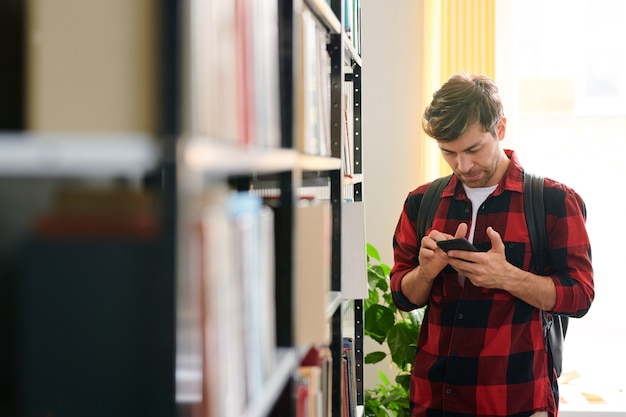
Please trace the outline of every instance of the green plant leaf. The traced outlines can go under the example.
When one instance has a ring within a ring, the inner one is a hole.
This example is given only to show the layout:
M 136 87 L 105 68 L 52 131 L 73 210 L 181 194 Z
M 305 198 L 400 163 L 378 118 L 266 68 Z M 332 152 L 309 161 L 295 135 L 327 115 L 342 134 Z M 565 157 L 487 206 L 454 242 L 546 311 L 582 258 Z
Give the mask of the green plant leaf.
M 387 353 L 380 351 L 374 351 L 376 352 L 371 352 L 366 355 L 364 359 L 365 363 L 368 364 L 374 364 L 379 362 L 383 360 L 387 357 Z
M 369 243 L 366 243 L 366 247 L 367 253 L 368 256 L 375 259 L 380 262 L 380 256 L 378 251 L 374 246 Z
M 412 324 L 418 329 L 418 333 L 421 328 L 421 324 L 423 321 L 425 315 L 426 307 L 414 310 L 413 310 L 407 313 L 409 316 Z
M 391 267 L 388 265 L 382 263 L 378 265 L 381 267 L 381 268 L 383 272 L 384 276 L 388 277 L 391 271 Z
M 410 388 L 410 383 L 411 377 L 410 373 L 399 373 L 395 378 L 395 382 L 408 392 L 409 392 Z
M 387 335 L 387 340 L 393 361 L 401 370 L 405 370 L 412 365 L 416 352 L 416 344 L 419 333 L 419 329 L 409 323 L 403 322 L 395 324 L 389 331 Z
M 364 299 L 364 311 L 367 311 L 371 306 L 380 304 L 379 303 L 379 292 L 374 290 L 370 290 L 368 295 L 369 295 L 368 299 Z
M 410 417 L 410 403 L 408 398 L 410 389 L 410 377 L 416 350 L 416 343 L 424 315 L 425 309 L 419 309 L 408 313 L 398 310 L 394 303 L 392 294 L 389 290 L 389 276 L 392 268 L 381 262 L 379 253 L 373 245 L 367 243 L 367 262 L 369 293 L 368 298 L 364 300 L 364 334 L 382 345 L 386 344 L 391 355 L 391 359 L 400 370 L 392 383 L 380 369 L 378 373 L 381 382 L 374 388 L 366 390 L 364 398 L 364 415 L 368 417 Z M 365 363 L 377 363 L 390 354 L 382 352 L 372 352 L 365 356 Z
M 388 274 L 385 274 L 385 271 L 381 265 L 370 265 L 368 271 L 368 279 L 369 281 L 374 280 L 375 285 L 377 285 L 378 281 L 384 281 L 386 282 L 388 278 Z
M 405 397 L 406 392 L 405 394 L 404 390 L 394 389 L 387 394 L 382 402 L 382 405 L 388 405 L 393 404 Z
M 378 373 L 378 375 L 381 381 L 386 385 L 390 385 L 390 381 L 387 377 L 385 373 L 381 370 L 379 370 Z
M 364 312 L 364 333 L 376 341 L 381 345 L 387 337 L 387 332 L 393 328 L 395 320 L 394 313 L 388 307 L 378 304 L 372 305 Z
M 390 306 L 388 307 L 394 311 L 394 314 L 398 311 L 393 301 L 393 299 L 392 294 L 388 292 L 389 293 L 384 293 L 382 298 L 383 298 L 385 305 Z

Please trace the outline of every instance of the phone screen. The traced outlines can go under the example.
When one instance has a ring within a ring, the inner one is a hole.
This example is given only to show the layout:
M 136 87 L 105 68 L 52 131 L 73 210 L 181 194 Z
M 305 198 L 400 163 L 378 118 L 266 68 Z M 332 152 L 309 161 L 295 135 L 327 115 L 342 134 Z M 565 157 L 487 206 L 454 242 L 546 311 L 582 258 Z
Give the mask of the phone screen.
M 440 248 L 446 252 L 450 250 L 478 251 L 477 248 L 472 245 L 467 239 L 463 238 L 456 238 L 453 239 L 438 241 L 437 244 Z

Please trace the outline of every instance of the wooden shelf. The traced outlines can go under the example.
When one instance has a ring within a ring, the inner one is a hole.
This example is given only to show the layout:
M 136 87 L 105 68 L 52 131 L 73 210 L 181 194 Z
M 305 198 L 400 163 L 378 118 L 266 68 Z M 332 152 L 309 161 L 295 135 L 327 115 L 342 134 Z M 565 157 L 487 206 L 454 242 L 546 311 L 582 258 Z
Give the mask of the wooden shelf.
M 341 23 L 334 13 L 329 5 L 323 0 L 305 0 L 306 4 L 311 10 L 320 20 L 328 29 L 332 34 L 338 34 L 342 32 L 342 28 Z
M 332 291 L 330 294 L 330 298 L 329 303 L 326 310 L 326 315 L 327 319 L 331 318 L 335 312 L 339 307 L 342 303 L 342 297 L 340 292 L 338 292 Z
M 344 32 L 342 36 L 345 49 L 347 53 L 346 54 L 345 60 L 348 62 L 352 61 L 358 65 L 358 66 L 362 67 L 362 61 L 361 57 L 354 47 L 351 39 Z
M 343 179 L 343 185 L 353 185 L 363 183 L 363 175 L 361 174 L 355 174 L 350 177 L 344 176 Z
M 279 348 L 277 354 L 277 365 L 269 380 L 264 386 L 263 395 L 256 399 L 244 414 L 245 417 L 264 417 L 269 413 L 284 387 L 286 381 L 290 378 L 293 371 L 297 366 L 302 356 L 302 350 L 295 348 Z
M 297 169 L 306 170 L 333 170 L 340 169 L 341 165 L 340 159 L 336 158 L 302 154 L 292 149 L 251 149 L 239 147 L 202 137 L 189 138 L 183 147 L 182 154 L 183 161 L 191 170 L 203 172 L 210 175 L 219 176 L 254 173 L 258 174 L 284 171 Z
M 153 138 L 148 135 L 132 133 L 89 133 L 62 132 L 58 133 L 0 133 L 0 176 L 11 177 L 79 177 L 96 178 L 117 177 L 138 178 L 157 166 L 160 158 L 160 152 Z

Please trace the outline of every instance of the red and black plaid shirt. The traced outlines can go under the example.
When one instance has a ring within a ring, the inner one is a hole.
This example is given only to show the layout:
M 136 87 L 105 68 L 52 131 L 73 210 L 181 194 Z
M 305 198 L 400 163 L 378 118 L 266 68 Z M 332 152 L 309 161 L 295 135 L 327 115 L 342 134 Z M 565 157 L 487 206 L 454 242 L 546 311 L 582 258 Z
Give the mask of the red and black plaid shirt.
M 447 266 L 434 281 L 418 342 L 411 387 L 412 416 L 485 416 L 528 416 L 538 411 L 547 411 L 553 416 L 557 412 L 549 375 L 540 311 L 505 291 L 479 288 L 466 279 L 464 287 L 459 284 L 456 271 Z M 585 225 L 585 210 L 583 201 L 575 191 L 550 179 L 545 179 L 546 228 L 548 236 L 549 274 L 556 286 L 556 303 L 552 312 L 579 317 L 587 312 L 594 297 L 594 289 L 590 244 Z M 515 154 L 506 150 L 511 161 L 505 175 L 492 195 L 483 204 L 477 213 L 474 245 L 480 250 L 488 250 L 491 245 L 485 229 L 490 225 L 500 234 L 505 244 L 507 261 L 520 268 L 530 271 L 531 251 L 524 212 L 523 191 L 523 170 Z M 426 183 L 410 193 L 405 202 L 394 236 L 394 263 L 391 274 L 391 288 L 397 308 L 407 311 L 418 308 L 401 293 L 401 279 L 418 265 L 418 244 L 416 234 L 416 221 L 420 203 L 426 188 Z M 461 222 L 470 223 L 471 203 L 457 177 L 453 176 L 443 193 L 431 227 L 453 235 Z

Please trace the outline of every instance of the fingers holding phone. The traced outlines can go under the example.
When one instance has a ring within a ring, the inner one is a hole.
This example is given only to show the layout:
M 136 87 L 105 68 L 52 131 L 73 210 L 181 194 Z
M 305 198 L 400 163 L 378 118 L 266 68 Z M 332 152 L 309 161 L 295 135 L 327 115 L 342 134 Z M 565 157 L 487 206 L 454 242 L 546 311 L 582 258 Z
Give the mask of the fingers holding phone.
M 455 238 L 451 239 L 437 241 L 437 245 L 443 250 L 447 253 L 448 251 L 453 250 L 459 250 L 475 252 L 479 250 L 470 242 L 465 238 Z

